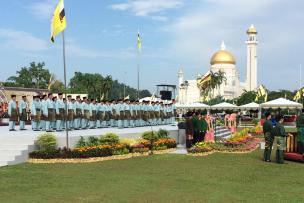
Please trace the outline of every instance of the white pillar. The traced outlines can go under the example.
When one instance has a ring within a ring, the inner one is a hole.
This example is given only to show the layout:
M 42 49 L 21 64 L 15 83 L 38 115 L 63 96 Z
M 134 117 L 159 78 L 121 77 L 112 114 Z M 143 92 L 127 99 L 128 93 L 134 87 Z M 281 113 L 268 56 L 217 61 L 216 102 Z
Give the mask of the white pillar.
M 252 24 L 247 31 L 248 39 L 246 42 L 247 46 L 247 71 L 246 84 L 247 88 L 245 88 L 249 91 L 254 91 L 257 87 L 257 43 L 258 45 L 257 36 L 257 32 L 254 26 Z

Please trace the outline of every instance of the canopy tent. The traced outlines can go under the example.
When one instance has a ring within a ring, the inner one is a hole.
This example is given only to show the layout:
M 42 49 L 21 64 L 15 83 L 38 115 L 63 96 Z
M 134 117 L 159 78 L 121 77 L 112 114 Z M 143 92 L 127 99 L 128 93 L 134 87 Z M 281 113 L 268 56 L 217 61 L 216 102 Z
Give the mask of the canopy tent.
M 162 100 L 156 97 L 144 97 L 146 98 L 141 98 L 139 101 L 141 102 L 146 101 L 153 102 L 151 101 L 156 102 L 158 101 L 159 102 L 164 102 Z
M 195 102 L 197 103 L 185 104 L 176 104 L 176 108 L 179 109 L 209 109 L 210 107 L 210 106 L 203 103 L 201 103 Z
M 277 99 L 260 104 L 260 107 L 264 109 L 270 109 L 268 108 L 276 109 L 280 108 L 281 109 L 302 109 L 303 107 L 303 105 L 299 103 L 295 102 L 282 98 L 279 98 Z
M 238 108 L 237 106 L 226 102 L 225 102 L 211 106 L 211 109 L 216 110 L 233 110 Z
M 253 102 L 240 106 L 239 107 L 240 110 L 258 110 L 260 108 L 259 104 L 255 103 L 256 102 Z

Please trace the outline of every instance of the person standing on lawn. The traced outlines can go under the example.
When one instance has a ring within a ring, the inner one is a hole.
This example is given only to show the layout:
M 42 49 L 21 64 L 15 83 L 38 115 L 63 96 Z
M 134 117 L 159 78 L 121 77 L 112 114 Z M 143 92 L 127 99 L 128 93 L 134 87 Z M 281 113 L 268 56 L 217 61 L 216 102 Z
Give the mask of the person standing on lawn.
M 198 125 L 199 130 L 197 142 L 201 142 L 204 141 L 207 129 L 207 125 L 208 125 L 205 119 L 205 115 L 204 117 L 201 113 L 198 118 L 198 122 L 199 126 Z
M 266 112 L 265 115 L 266 120 L 263 125 L 263 129 L 265 141 L 265 146 L 263 160 L 267 162 L 268 162 L 272 161 L 270 160 L 272 149 L 274 138 L 274 136 L 272 132 L 273 130 L 273 124 L 271 120 L 271 116 L 270 112 Z
M 304 154 L 304 109 L 302 109 L 302 111 L 301 115 L 299 115 L 296 121 L 297 133 L 297 147 L 298 153 L 303 154 Z
M 186 133 L 186 148 L 191 148 L 193 144 L 193 137 L 194 133 L 192 116 L 192 112 L 188 112 L 186 116 L 186 131 L 185 129 Z
M 277 124 L 273 130 L 273 132 L 276 137 L 277 145 L 276 158 L 276 162 L 279 164 L 284 164 L 284 152 L 286 149 L 286 135 L 284 127 L 282 124 L 284 120 L 283 116 L 282 115 L 278 115 L 276 119 L 277 123 Z
M 193 144 L 196 144 L 198 142 L 199 138 L 198 139 L 199 135 L 199 123 L 198 112 L 194 112 L 192 117 L 193 127 Z

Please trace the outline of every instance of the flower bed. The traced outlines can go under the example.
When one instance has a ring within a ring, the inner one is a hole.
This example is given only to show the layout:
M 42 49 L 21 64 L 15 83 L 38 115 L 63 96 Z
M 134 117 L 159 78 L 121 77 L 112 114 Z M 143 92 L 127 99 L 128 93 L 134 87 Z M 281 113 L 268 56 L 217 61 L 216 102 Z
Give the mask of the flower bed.
M 43 159 L 85 159 L 97 157 L 106 157 L 119 155 L 138 154 L 138 153 L 143 154 L 148 152 L 151 150 L 163 150 L 166 154 L 166 151 L 176 147 L 176 140 L 166 137 L 165 132 L 158 133 L 162 137 L 160 138 L 152 133 L 153 137 L 153 140 L 148 140 L 144 139 L 138 140 L 127 140 L 129 139 L 120 140 L 116 134 L 110 133 L 100 137 L 101 138 L 93 137 L 88 137 L 87 140 L 85 138 L 81 137 L 77 143 L 77 147 L 73 149 L 60 148 L 56 149 L 53 141 L 54 135 L 47 134 L 48 139 L 43 139 L 47 136 L 42 134 L 41 138 L 42 142 L 37 142 L 39 150 L 31 152 L 29 156 L 32 160 Z M 49 145 L 49 137 L 53 138 L 52 139 L 52 145 Z M 43 146 L 52 146 L 48 147 L 41 148 L 40 145 Z M 145 132 L 146 137 L 149 132 Z
M 260 139 L 254 137 L 249 134 L 249 129 L 243 129 L 242 131 L 238 132 L 237 132 L 230 138 L 224 141 L 214 142 L 216 143 L 206 142 L 208 143 L 202 142 L 198 143 L 188 150 L 189 154 L 199 155 L 203 155 L 210 154 L 216 152 L 230 152 L 239 153 L 250 152 L 258 147 L 258 142 L 259 144 Z

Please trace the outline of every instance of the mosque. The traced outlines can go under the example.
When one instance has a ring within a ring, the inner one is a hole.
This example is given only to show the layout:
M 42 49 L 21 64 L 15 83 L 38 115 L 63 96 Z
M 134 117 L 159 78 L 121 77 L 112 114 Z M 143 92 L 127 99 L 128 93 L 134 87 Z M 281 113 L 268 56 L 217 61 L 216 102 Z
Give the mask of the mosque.
M 226 81 L 221 84 L 220 87 L 214 90 L 214 97 L 221 96 L 226 99 L 233 99 L 241 95 L 245 91 L 253 91 L 257 89 L 257 43 L 258 45 L 257 36 L 257 31 L 253 24 L 247 30 L 248 38 L 246 42 L 247 48 L 247 67 L 246 78 L 245 82 L 241 82 L 240 79 L 239 72 L 236 66 L 236 59 L 234 55 L 226 49 L 224 42 L 223 41 L 219 50 L 213 54 L 210 60 L 210 71 L 215 72 L 221 71 L 225 73 Z M 184 74 L 181 68 L 178 73 L 178 103 L 183 104 L 197 102 L 201 101 L 200 91 L 197 84 L 198 79 L 202 77 L 200 76 L 196 79 L 188 80 L 184 80 Z

